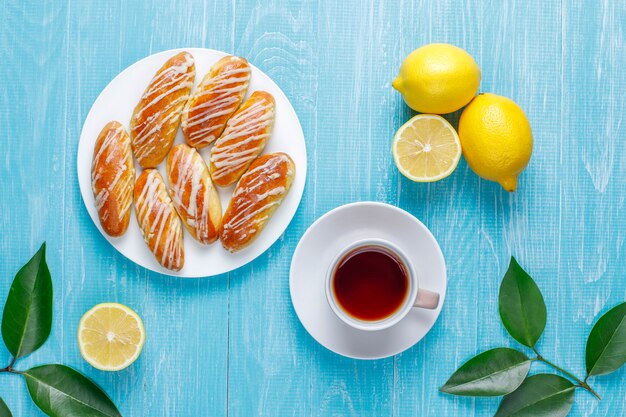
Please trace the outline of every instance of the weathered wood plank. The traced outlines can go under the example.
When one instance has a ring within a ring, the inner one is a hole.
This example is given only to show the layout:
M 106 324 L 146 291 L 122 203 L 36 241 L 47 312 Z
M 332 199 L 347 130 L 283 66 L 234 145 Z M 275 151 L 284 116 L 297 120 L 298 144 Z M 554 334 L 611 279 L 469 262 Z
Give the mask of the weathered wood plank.
M 626 7 L 618 2 L 580 2 L 435 0 L 393 2 L 308 0 L 211 2 L 207 0 L 134 2 L 0 0 L 0 106 L 0 137 L 5 156 L 0 168 L 1 273 L 0 296 L 3 301 L 13 275 L 45 239 L 56 291 L 54 333 L 43 349 L 22 362 L 21 368 L 47 361 L 67 363 L 87 373 L 108 391 L 125 416 L 241 416 L 258 415 L 281 416 L 492 416 L 498 400 L 457 399 L 436 392 L 456 366 L 480 350 L 510 342 L 497 317 L 497 291 L 511 253 L 536 278 L 548 303 L 549 321 L 538 347 L 544 354 L 583 375 L 585 338 L 596 317 L 626 297 L 622 258 L 626 257 L 626 152 L 622 114 L 626 108 L 624 68 Z M 80 200 L 75 170 L 76 147 L 83 121 L 98 92 L 122 69 L 152 52 L 183 46 L 203 46 L 240 54 L 269 74 L 291 99 L 303 125 L 309 154 L 308 181 L 301 207 L 284 237 L 254 263 L 227 276 L 197 281 L 178 280 L 149 273 L 118 255 L 97 232 Z M 377 200 L 396 204 L 420 218 L 437 236 L 447 261 L 449 280 L 447 301 L 439 321 L 428 336 L 414 348 L 394 358 L 370 363 L 342 358 L 319 346 L 299 324 L 289 300 L 288 269 L 297 241 L 312 221 L 337 205 L 360 200 Z M 429 185 L 411 183 L 397 174 L 389 150 L 394 131 L 412 115 L 390 84 L 404 56 L 417 46 L 433 41 L 450 42 L 466 48 L 484 70 L 481 89 L 514 98 L 528 114 L 536 138 L 533 158 L 514 195 L 507 194 L 494 184 L 478 179 L 463 161 L 451 178 Z M 78 321 L 87 308 L 104 301 L 119 301 L 136 309 L 143 316 L 149 336 L 144 353 L 132 368 L 112 375 L 94 370 L 80 358 L 75 338 Z M 612 416 L 626 413 L 622 371 L 592 381 L 605 400 L 599 402 L 584 393 L 577 394 L 572 416 Z M 1 374 L 0 393 L 16 415 L 39 415 L 20 380 Z M 9 360 L 7 351 L 0 348 L 0 365 Z
M 480 298 L 481 284 L 484 280 L 477 261 L 482 237 L 480 233 L 481 188 L 482 182 L 462 160 L 454 173 L 445 180 L 430 184 L 416 184 L 396 173 L 392 162 L 388 169 L 397 176 L 399 206 L 413 214 L 429 227 L 439 242 L 446 260 L 448 283 L 446 299 L 440 318 L 428 335 L 415 347 L 395 358 L 394 416 L 445 416 L 470 415 L 476 406 L 485 407 L 471 399 L 443 396 L 436 389 L 443 384 L 456 367 L 483 346 L 477 338 L 481 311 L 472 300 Z M 446 42 L 455 44 L 467 50 L 482 68 L 483 80 L 488 77 L 482 46 L 483 32 L 483 5 L 464 1 L 462 8 L 454 1 L 425 2 L 418 5 L 403 1 L 398 30 L 400 43 L 395 55 L 395 62 L 390 66 L 388 78 L 395 76 L 403 59 L 417 47 L 433 42 Z M 414 114 L 404 103 L 399 94 L 394 92 L 393 97 L 397 107 L 397 119 L 390 129 L 392 133 Z M 460 112 L 446 117 L 456 128 Z M 481 90 L 485 88 L 484 81 Z
M 561 126 L 562 132 L 562 151 L 560 157 L 560 168 L 562 172 L 562 190 L 559 201 L 562 214 L 559 245 L 559 326 L 563 330 L 557 341 L 557 359 L 580 374 L 584 374 L 584 349 L 587 335 L 595 321 L 612 306 L 626 299 L 626 282 L 623 269 L 625 255 L 626 215 L 624 204 L 626 196 L 626 155 L 624 118 L 626 81 L 623 64 L 626 51 L 624 28 L 626 21 L 626 8 L 623 3 L 585 1 L 575 3 L 563 3 L 563 69 Z M 624 388 L 625 371 L 623 370 L 606 377 L 592 378 L 592 384 L 602 395 L 604 401 L 598 402 L 592 397 L 582 394 L 577 397 L 576 415 L 589 416 L 625 415 Z
M 49 1 L 38 2 L 29 5 L 13 0 L 3 2 L 0 47 L 3 64 L 0 68 L 0 94 L 2 107 L 0 129 L 4 157 L 0 169 L 1 186 L 0 215 L 2 230 L 0 241 L 0 251 L 3 255 L 0 288 L 0 302 L 2 306 L 15 273 L 34 253 L 43 241 L 47 241 L 47 258 L 56 291 L 53 331 L 45 347 L 19 362 L 19 370 L 41 362 L 60 360 L 65 350 L 62 296 L 63 292 L 64 260 L 68 252 L 63 244 L 64 222 L 60 221 L 66 202 L 63 196 L 66 178 L 66 162 L 69 158 L 63 140 L 66 121 L 65 109 L 57 103 L 63 103 L 67 86 L 63 61 L 58 58 L 65 55 L 68 39 L 64 31 L 67 24 L 67 6 Z M 16 415 L 36 415 L 38 411 L 27 398 L 28 394 L 24 382 L 12 375 L 1 375 L 0 394 Z M 9 361 L 8 351 L 1 347 L 0 361 L 5 364 Z
M 311 342 L 295 316 L 289 298 L 289 269 L 291 257 L 299 238 L 313 218 L 315 209 L 313 192 L 316 186 L 317 166 L 314 159 L 309 158 L 308 184 L 300 208 L 284 236 L 253 263 L 230 274 L 228 389 L 228 416 L 266 415 L 271 416 L 304 416 L 310 413 L 310 390 Z M 234 25 L 234 53 L 245 57 L 275 80 L 292 102 L 301 121 L 307 144 L 308 155 L 315 155 L 318 147 L 316 130 L 318 77 L 315 58 L 316 40 L 313 35 L 317 22 L 317 4 L 313 1 L 300 1 L 287 4 L 277 1 L 262 3 L 237 3 Z M 295 175 L 304 175 L 297 166 Z

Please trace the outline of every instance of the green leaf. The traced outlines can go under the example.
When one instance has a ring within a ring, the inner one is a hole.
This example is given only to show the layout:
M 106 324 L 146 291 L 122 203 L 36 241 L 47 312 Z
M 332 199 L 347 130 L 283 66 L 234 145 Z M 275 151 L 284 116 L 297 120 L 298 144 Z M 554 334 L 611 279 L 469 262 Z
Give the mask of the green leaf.
M 499 311 L 503 324 L 510 335 L 521 344 L 533 348 L 542 334 L 546 324 L 546 306 L 542 295 L 538 287 L 531 277 L 521 268 L 512 256 L 510 264 L 500 287 L 499 300 Z
M 568 414 L 573 404 L 575 387 L 570 381 L 560 376 L 551 374 L 539 374 L 528 377 L 517 390 L 510 394 L 504 397 L 496 413 L 495 417 L 506 417 L 510 416 L 521 417 L 563 417 Z
M 613 308 L 603 315 L 593 327 L 588 339 L 586 347 L 586 366 L 588 376 L 608 374 L 617 370 L 626 362 L 626 302 Z
M 531 361 L 524 353 L 508 348 L 497 348 L 482 353 L 469 360 L 457 370 L 439 391 L 455 395 L 472 396 L 500 396 L 512 392 L 519 387 L 526 377 L 530 369 Z
M 92 381 L 75 370 L 63 365 L 44 365 L 27 370 L 24 375 L 31 398 L 40 409 L 51 417 L 122 417 L 116 407 L 103 390 Z
M 17 273 L 9 292 L 2 319 L 2 337 L 8 349 L 15 358 L 23 357 L 35 351 L 44 344 L 51 332 L 52 320 L 53 294 L 52 282 L 45 258 L 45 242 L 35 255 Z
M 0 417 L 12 417 L 12 414 L 5 402 L 0 397 Z

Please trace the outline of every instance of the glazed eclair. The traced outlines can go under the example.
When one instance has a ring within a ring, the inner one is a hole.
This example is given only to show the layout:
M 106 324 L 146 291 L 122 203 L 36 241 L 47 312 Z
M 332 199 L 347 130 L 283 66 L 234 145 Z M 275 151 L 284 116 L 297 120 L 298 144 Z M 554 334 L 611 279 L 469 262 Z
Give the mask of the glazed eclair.
M 236 187 L 228 207 L 223 217 L 220 232 L 220 239 L 224 248 L 231 252 L 239 251 L 252 243 L 259 235 L 288 192 L 295 176 L 295 165 L 291 158 L 285 153 L 274 153 L 259 157 L 250 165 L 249 169 L 241 178 Z
M 221 222 L 222 210 L 220 198 L 211 180 L 208 169 L 203 159 L 195 149 L 183 144 L 177 144 L 171 150 L 167 159 L 167 173 L 170 193 L 174 206 L 185 226 L 194 239 L 203 244 L 209 244 L 218 239 L 218 229 Z
M 165 268 L 176 271 L 182 269 L 184 262 L 183 234 L 181 222 L 176 212 L 161 175 L 156 169 L 147 169 L 138 177 L 134 190 L 135 208 L 137 220 L 146 243 L 160 264 Z
M 195 78 L 195 66 L 193 56 L 187 52 L 181 52 L 168 60 L 158 71 L 144 92 L 133 113 L 130 124 L 131 141 L 134 154 L 142 168 L 154 168 L 166 157 L 174 141 L 179 124 L 181 114 L 188 100 Z
M 272 133 L 275 116 L 275 102 L 272 95 L 263 91 L 255 91 L 245 102 L 228 122 L 224 131 L 211 150 L 210 163 L 210 170 L 213 181 L 216 185 L 224 187 L 235 183 L 243 174 L 263 150 Z
M 133 197 L 133 186 L 135 179 L 135 172 L 129 135 L 121 124 L 116 121 L 111 121 L 104 126 L 97 139 L 94 149 L 91 174 L 93 192 L 100 222 L 102 227 L 107 234 L 113 237 L 119 237 L 125 233 L 130 222 L 131 208 Z
M 250 77 L 250 66 L 244 58 L 233 56 L 228 56 L 219 60 L 209 71 L 197 87 L 184 109 L 181 120 L 181 127 L 187 143 L 191 146 L 198 148 L 205 147 L 214 142 L 221 134 L 227 122 L 241 104 L 248 88 Z

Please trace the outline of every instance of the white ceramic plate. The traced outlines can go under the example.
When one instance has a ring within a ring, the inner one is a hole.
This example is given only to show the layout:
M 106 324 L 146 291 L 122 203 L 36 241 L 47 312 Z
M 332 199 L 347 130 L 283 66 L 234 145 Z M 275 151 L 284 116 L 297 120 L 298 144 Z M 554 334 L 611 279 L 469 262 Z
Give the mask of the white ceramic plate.
M 425 336 L 437 320 L 444 302 L 447 283 L 445 262 L 439 245 L 429 230 L 417 219 L 402 209 L 384 203 L 368 202 L 358 202 L 338 207 L 321 217 L 305 232 L 296 249 L 292 260 L 290 274 L 290 292 L 295 311 L 303 325 L 313 338 L 330 350 L 341 355 L 357 359 L 378 359 L 395 355 L 413 346 Z M 352 328 L 339 319 L 332 311 L 325 296 L 325 274 L 335 255 L 352 242 L 367 238 L 379 238 L 392 242 L 403 250 L 413 263 L 420 279 L 420 287 L 438 292 L 441 296 L 439 307 L 435 310 L 413 309 L 396 326 L 380 331 L 363 331 Z
M 183 50 L 190 52 L 195 57 L 196 71 L 196 85 L 212 65 L 227 54 L 219 51 L 196 48 L 187 48 L 166 51 L 149 56 L 128 67 L 110 82 L 95 101 L 84 123 L 79 143 L 77 160 L 78 178 L 82 197 L 90 216 L 101 233 L 120 253 L 137 264 L 156 272 L 183 277 L 204 277 L 225 273 L 247 264 L 262 254 L 282 235 L 296 212 L 304 190 L 307 166 L 305 139 L 296 113 L 283 92 L 265 73 L 251 65 L 251 81 L 247 95 L 256 90 L 266 90 L 274 96 L 276 103 L 276 120 L 272 136 L 263 153 L 282 151 L 290 155 L 296 164 L 296 176 L 290 191 L 261 234 L 249 247 L 235 254 L 231 254 L 224 250 L 219 242 L 206 246 L 200 245 L 185 231 L 185 264 L 181 271 L 175 272 L 162 268 L 144 242 L 133 211 L 128 231 L 121 238 L 112 238 L 103 231 L 99 221 L 91 187 L 91 164 L 95 142 L 103 126 L 111 120 L 117 120 L 128 127 L 133 110 L 144 90 L 158 69 L 172 56 Z M 222 204 L 225 211 L 233 191 L 234 186 L 219 190 Z M 211 147 L 199 151 L 207 161 Z M 185 142 L 180 129 L 175 143 Z M 165 179 L 165 161 L 158 167 Z M 142 169 L 136 163 L 137 177 Z

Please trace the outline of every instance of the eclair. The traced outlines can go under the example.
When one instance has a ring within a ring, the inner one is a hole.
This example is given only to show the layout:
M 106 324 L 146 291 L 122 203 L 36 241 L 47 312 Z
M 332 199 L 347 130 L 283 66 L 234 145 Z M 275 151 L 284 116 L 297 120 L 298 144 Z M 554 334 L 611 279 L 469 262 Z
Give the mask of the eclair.
M 259 235 L 275 211 L 280 205 L 289 191 L 295 176 L 295 165 L 291 158 L 285 153 L 274 153 L 259 157 L 251 164 L 248 170 L 240 179 L 235 189 L 233 196 L 223 217 L 220 232 L 220 239 L 224 248 L 231 252 L 239 251 L 251 244 Z

